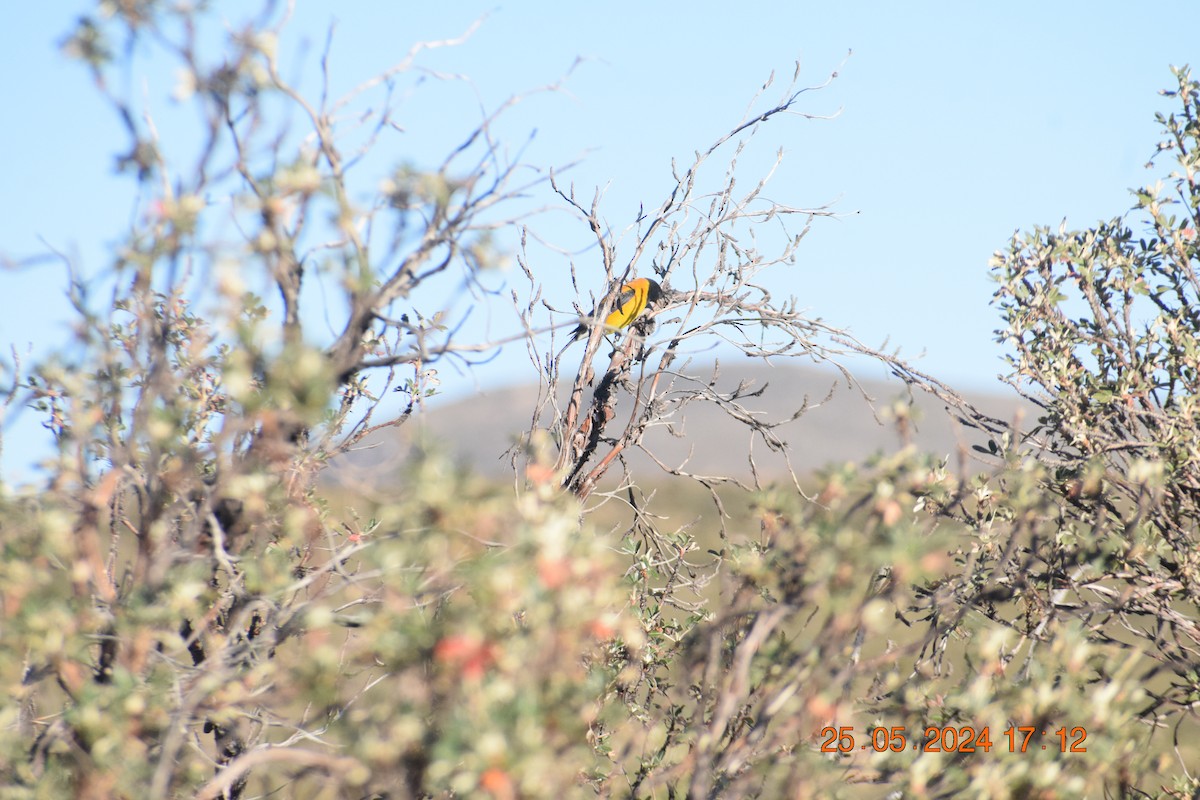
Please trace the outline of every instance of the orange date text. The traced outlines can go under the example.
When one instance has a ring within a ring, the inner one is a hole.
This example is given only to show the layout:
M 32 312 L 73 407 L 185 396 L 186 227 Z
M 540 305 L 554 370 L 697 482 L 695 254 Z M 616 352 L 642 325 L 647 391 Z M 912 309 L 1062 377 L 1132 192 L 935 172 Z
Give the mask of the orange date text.
M 908 750 L 928 752 L 990 753 L 994 747 L 999 752 L 1024 753 L 1040 750 L 1048 750 L 1063 753 L 1086 753 L 1087 730 L 1080 726 L 1053 729 L 1034 726 L 1010 726 L 994 739 L 988 726 L 977 728 L 970 726 L 928 726 L 918 735 L 911 734 L 905 726 L 873 727 L 858 732 L 851 726 L 826 726 L 819 731 L 821 752 L 847 754 L 855 751 L 886 752 L 901 752 Z

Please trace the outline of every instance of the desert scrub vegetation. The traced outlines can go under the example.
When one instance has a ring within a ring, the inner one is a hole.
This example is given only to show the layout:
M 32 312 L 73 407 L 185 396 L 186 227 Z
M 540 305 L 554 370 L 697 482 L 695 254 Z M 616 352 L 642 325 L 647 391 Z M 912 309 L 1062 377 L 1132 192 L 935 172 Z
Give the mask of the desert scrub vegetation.
M 396 86 L 422 77 L 421 53 L 463 41 L 417 43 L 392 69 L 336 97 L 327 92 L 336 36 L 325 46 L 315 92 L 285 77 L 286 7 L 221 22 L 206 4 L 104 3 L 65 40 L 129 135 L 119 162 L 138 190 L 133 219 L 95 278 L 65 257 L 76 321 L 72 346 L 35 364 L 7 361 L 6 408 L 34 408 L 54 443 L 39 486 L 4 485 L 0 501 L 0 675 L 10 700 L 0 707 L 0 795 L 13 798 L 489 797 L 1188 797 L 1196 795 L 1196 463 L 1198 87 L 1180 68 L 1154 156 L 1164 181 L 1135 193 L 1135 208 L 1095 228 L 1023 233 L 993 259 L 1002 340 L 1010 347 L 1013 384 L 1040 409 L 1035 420 L 989 419 L 944 384 L 763 289 L 762 275 L 791 266 L 809 228 L 834 212 L 765 199 L 771 171 L 738 181 L 747 152 L 789 120 L 815 123 L 799 73 L 765 85 L 748 113 L 686 165 L 623 227 L 607 223 L 599 191 L 588 198 L 556 170 L 512 160 L 494 125 L 519 94 L 455 137 L 440 165 L 376 158 L 396 143 Z M 848 370 L 855 360 L 882 363 L 915 391 L 931 392 L 980 437 L 976 461 L 904 450 L 809 476 L 707 475 L 658 459 L 659 474 L 639 474 L 626 458 L 655 426 L 692 436 L 680 422 L 689 405 L 715 403 L 760 447 L 787 454 L 780 426 L 805 415 L 766 420 L 744 405 L 761 387 L 725 387 L 694 355 L 716 340 L 745 358 L 800 358 Z M 524 344 L 541 389 L 506 487 L 483 482 L 432 449 L 406 462 L 387 491 L 322 482 L 340 455 L 409 420 L 438 389 L 438 367 Z M 565 262 L 595 296 L 572 302 L 546 296 L 540 201 L 570 211 L 595 247 Z M 166 141 L 155 98 L 123 90 L 143 48 L 157 49 L 181 71 L 173 97 L 201 121 L 189 139 Z M 619 334 L 594 325 L 573 349 L 559 343 L 590 309 L 602 320 L 633 276 L 659 280 L 664 298 Z M 516 334 L 476 340 L 438 300 L 446 288 L 510 312 Z M 694 483 L 708 503 L 672 514 L 655 492 L 660 481 Z M 525 282 L 505 298 L 488 278 L 508 258 Z M 696 513 L 716 521 L 713 537 L 697 536 Z

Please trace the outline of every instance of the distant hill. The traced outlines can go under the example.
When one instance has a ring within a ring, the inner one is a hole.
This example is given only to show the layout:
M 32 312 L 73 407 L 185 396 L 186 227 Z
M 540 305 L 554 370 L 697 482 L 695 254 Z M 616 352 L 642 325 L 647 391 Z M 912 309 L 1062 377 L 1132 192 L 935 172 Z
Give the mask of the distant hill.
M 945 455 L 984 441 L 979 434 L 958 424 L 937 399 L 922 393 L 910 393 L 899 380 L 862 380 L 853 388 L 840 373 L 796 366 L 770 366 L 763 363 L 728 365 L 722 361 L 716 386 L 727 393 L 741 384 L 753 391 L 764 389 L 761 396 L 743 401 L 758 420 L 786 420 L 806 406 L 805 413 L 775 431 L 787 444 L 792 467 L 801 475 L 834 462 L 860 461 L 876 453 L 893 451 L 903 444 L 895 426 L 884 422 L 886 409 L 900 400 L 911 404 L 915 423 L 910 439 L 920 450 Z M 432 441 L 449 450 L 463 464 L 488 477 L 512 477 L 512 465 L 505 452 L 528 431 L 538 394 L 536 387 L 527 385 L 488 390 L 451 402 L 433 405 L 401 427 L 382 430 L 334 463 L 333 477 L 350 485 L 376 485 L 389 479 L 419 441 Z M 645 444 L 661 461 L 694 474 L 750 476 L 749 457 L 752 451 L 760 475 L 776 477 L 784 473 L 785 462 L 713 403 L 694 403 L 663 425 L 647 432 Z M 1030 408 L 1008 386 L 998 383 L 995 393 L 966 393 L 967 400 L 994 417 L 1011 420 L 1021 409 L 1026 426 L 1033 418 Z M 715 368 L 711 365 L 687 368 L 688 380 L 676 379 L 675 393 L 709 380 Z M 651 477 L 659 468 L 642 453 L 630 456 L 639 473 Z M 625 397 L 612 424 L 614 430 L 629 418 L 629 400 Z

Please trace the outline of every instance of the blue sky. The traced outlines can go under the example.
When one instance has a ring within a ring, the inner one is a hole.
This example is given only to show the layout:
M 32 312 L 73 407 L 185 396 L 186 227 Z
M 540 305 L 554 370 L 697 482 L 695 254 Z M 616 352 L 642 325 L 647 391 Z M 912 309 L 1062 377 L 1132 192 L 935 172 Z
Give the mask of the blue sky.
M 1194 3 L 1174 0 L 1147 6 L 1120 2 L 898 3 L 657 3 L 301 2 L 288 41 L 312 40 L 307 66 L 315 64 L 327 25 L 337 19 L 332 74 L 348 87 L 402 58 L 412 42 L 457 36 L 486 14 L 479 30 L 462 46 L 430 52 L 419 63 L 470 78 L 424 88 L 409 106 L 412 114 L 446 115 L 437 128 L 415 120 L 402 157 L 435 164 L 447 145 L 428 130 L 465 130 L 478 115 L 476 95 L 492 107 L 511 94 L 557 81 L 580 56 L 563 92 L 533 97 L 505 119 L 515 144 L 536 127 L 525 159 L 548 166 L 587 156 L 571 176 L 582 195 L 606 185 L 604 213 L 617 226 L 631 220 L 640 202 L 656 203 L 670 187 L 670 159 L 687 160 L 735 123 L 772 69 L 786 79 L 799 59 L 804 84 L 821 84 L 835 68 L 840 76 L 827 88 L 800 101 L 802 111 L 838 117 L 820 121 L 793 118 L 763 130 L 760 143 L 769 153 L 782 146 L 786 164 L 768 194 L 783 203 L 809 207 L 835 202 L 840 219 L 818 221 L 781 286 L 829 324 L 848 327 L 867 344 L 899 347 L 925 370 L 966 389 L 990 386 L 1004 367 L 991 333 L 998 325 L 985 263 L 1015 231 L 1040 223 L 1086 226 L 1130 207 L 1129 189 L 1158 177 L 1143 167 L 1157 141 L 1153 113 L 1171 107 L 1156 91 L 1171 84 L 1168 64 L 1197 63 Z M 56 248 L 76 255 L 86 271 L 100 271 L 131 214 L 130 186 L 113 174 L 113 155 L 125 142 L 111 112 L 95 98 L 86 70 L 60 56 L 56 43 L 88 3 L 23 3 L 0 34 L 0 99 L 6 111 L 0 142 L 7 166 L 0 187 L 0 256 L 17 260 Z M 0 346 L 44 353 L 67 340 L 64 268 L 45 262 L 0 275 Z M 467 376 L 442 375 L 448 396 L 533 377 L 522 347 Z M 6 464 L 32 439 L 6 423 Z M 150 61 L 148 86 L 169 85 L 172 66 Z M 562 279 L 546 279 L 560 306 L 569 305 L 568 285 Z M 23 412 L 15 427 L 36 427 L 36 418 Z

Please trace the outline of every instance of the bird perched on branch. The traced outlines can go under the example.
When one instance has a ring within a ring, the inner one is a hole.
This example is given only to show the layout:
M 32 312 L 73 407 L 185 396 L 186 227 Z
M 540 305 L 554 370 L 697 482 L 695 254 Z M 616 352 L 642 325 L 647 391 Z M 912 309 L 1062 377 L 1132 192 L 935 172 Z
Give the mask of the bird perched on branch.
M 637 278 L 622 285 L 612 311 L 605 319 L 603 324 L 606 329 L 620 329 L 630 326 L 649 307 L 656 305 L 663 296 L 663 290 L 656 281 L 646 278 Z M 573 332 L 569 343 L 585 337 L 593 323 L 582 322 Z M 588 316 L 595 320 L 595 310 Z

